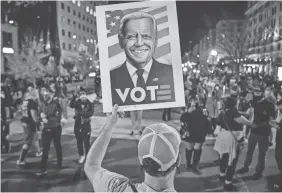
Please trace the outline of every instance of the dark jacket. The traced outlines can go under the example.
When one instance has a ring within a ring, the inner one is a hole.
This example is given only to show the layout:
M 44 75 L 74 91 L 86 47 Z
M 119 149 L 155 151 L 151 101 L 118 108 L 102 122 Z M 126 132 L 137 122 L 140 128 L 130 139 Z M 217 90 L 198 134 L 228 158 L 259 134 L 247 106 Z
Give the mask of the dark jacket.
M 151 67 L 148 78 L 146 82 L 146 86 L 159 86 L 159 89 L 156 90 L 156 100 L 151 101 L 151 94 L 149 90 L 146 90 L 146 98 L 140 102 L 136 102 L 131 99 L 130 94 L 131 90 L 135 87 L 126 66 L 126 61 L 119 67 L 115 69 L 110 72 L 111 83 L 112 101 L 112 105 L 117 104 L 120 106 L 130 105 L 145 104 L 154 103 L 171 102 L 175 102 L 175 95 L 173 75 L 173 70 L 171 65 L 162 64 L 153 59 L 152 67 Z M 130 88 L 130 89 L 124 103 L 121 99 L 116 90 L 116 89 L 120 89 L 123 94 L 126 88 Z M 158 93 L 161 87 L 168 92 L 167 97 L 158 97 Z
M 40 105 L 39 114 L 39 116 L 42 111 L 47 117 L 46 117 L 48 121 L 47 123 L 44 123 L 44 127 L 43 130 L 46 129 L 53 129 L 58 127 L 61 126 L 61 119 L 62 111 L 59 103 L 57 100 L 53 99 L 50 103 L 42 102 Z
M 83 124 L 88 123 L 90 124 L 91 119 L 89 118 L 93 115 L 94 111 L 93 105 L 88 99 L 85 101 L 80 100 L 82 99 L 76 99 L 76 97 L 74 96 L 71 101 L 70 104 L 70 108 L 74 108 L 75 110 L 75 117 L 74 115 L 75 123 L 75 127 L 79 125 L 76 124 Z

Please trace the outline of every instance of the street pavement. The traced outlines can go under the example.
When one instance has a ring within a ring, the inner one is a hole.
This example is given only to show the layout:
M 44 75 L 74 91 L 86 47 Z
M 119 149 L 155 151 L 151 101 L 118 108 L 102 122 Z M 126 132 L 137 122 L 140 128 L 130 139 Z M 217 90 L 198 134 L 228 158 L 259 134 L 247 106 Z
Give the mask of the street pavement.
M 23 168 L 16 167 L 16 162 L 19 156 L 23 137 L 23 132 L 19 121 L 14 121 L 11 125 L 11 131 L 12 151 L 7 154 L 2 154 L 3 162 L 1 165 L 1 191 L 6 192 L 93 192 L 91 185 L 84 175 L 83 166 L 77 163 L 78 155 L 76 145 L 76 141 L 73 132 L 73 110 L 69 109 L 69 115 L 68 122 L 63 127 L 62 141 L 64 158 L 63 165 L 63 169 L 59 172 L 55 172 L 56 157 L 53 145 L 51 149 L 48 168 L 49 174 L 43 178 L 38 178 L 33 174 L 39 170 L 39 166 L 40 158 L 36 158 L 33 151 L 30 152 L 27 166 Z M 103 167 L 112 171 L 124 175 L 137 182 L 141 182 L 144 178 L 143 173 L 140 169 L 139 163 L 137 157 L 137 147 L 139 135 L 130 136 L 131 127 L 129 118 L 118 119 L 114 134 L 103 162 Z M 180 173 L 176 175 L 175 187 L 178 192 L 197 192 L 212 191 L 219 192 L 223 191 L 222 186 L 218 178 L 218 166 L 214 165 L 213 161 L 217 159 L 217 155 L 213 150 L 214 138 L 206 138 L 208 139 L 204 145 L 200 167 L 202 171 L 202 175 L 197 175 L 191 172 L 186 171 L 184 166 L 185 160 L 185 151 L 182 144 L 181 149 L 182 164 L 180 168 Z M 274 157 L 274 150 L 270 149 L 267 155 L 266 167 L 263 178 L 257 181 L 252 181 L 251 179 L 257 160 L 257 151 L 255 152 L 250 172 L 244 175 L 235 174 L 234 178 L 234 183 L 238 188 L 238 192 L 258 192 L 267 191 L 274 178 L 278 173 L 277 166 Z M 91 141 L 94 142 L 107 118 L 101 111 L 101 105 L 97 105 L 92 120 L 92 137 Z M 144 113 L 145 118 L 142 123 L 145 126 L 160 122 L 162 110 L 151 110 Z M 179 130 L 179 112 L 172 115 L 173 120 L 167 123 Z M 237 166 L 238 170 L 243 164 L 246 154 L 246 148 L 240 158 Z

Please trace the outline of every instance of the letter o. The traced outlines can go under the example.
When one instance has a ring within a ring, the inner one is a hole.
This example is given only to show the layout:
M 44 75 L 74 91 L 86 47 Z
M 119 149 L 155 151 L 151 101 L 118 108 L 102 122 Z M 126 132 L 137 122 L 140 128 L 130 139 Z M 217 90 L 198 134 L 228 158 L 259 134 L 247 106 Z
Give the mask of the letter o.
M 146 93 L 144 89 L 140 87 L 136 87 L 132 89 L 130 93 L 130 95 L 131 99 L 135 102 L 141 102 L 145 99 L 146 95 Z M 137 91 L 138 92 L 138 90 L 141 94 L 141 95 L 138 99 L 135 95 Z

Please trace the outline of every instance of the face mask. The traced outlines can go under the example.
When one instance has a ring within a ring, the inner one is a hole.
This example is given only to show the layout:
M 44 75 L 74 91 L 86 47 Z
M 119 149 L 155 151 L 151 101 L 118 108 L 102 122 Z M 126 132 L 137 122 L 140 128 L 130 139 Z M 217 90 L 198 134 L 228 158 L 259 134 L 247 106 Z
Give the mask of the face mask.
M 80 99 L 82 100 L 86 100 L 87 98 L 87 96 L 85 94 L 81 94 L 83 95 L 80 95 Z

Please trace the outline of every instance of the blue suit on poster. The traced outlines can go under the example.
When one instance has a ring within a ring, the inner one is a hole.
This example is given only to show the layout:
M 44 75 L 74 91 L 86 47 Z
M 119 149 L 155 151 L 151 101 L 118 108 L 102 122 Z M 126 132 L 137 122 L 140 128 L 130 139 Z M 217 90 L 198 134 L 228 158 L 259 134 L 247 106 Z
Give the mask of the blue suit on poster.
M 139 102 L 134 101 L 130 95 L 133 88 L 135 88 L 134 84 L 126 66 L 126 61 L 119 67 L 115 69 L 110 72 L 111 85 L 112 99 L 112 105 L 117 104 L 120 106 L 130 105 L 145 104 L 155 103 L 170 102 L 175 102 L 175 96 L 173 75 L 173 71 L 172 66 L 160 63 L 153 59 L 152 67 L 151 67 L 146 84 L 146 89 L 147 87 L 145 99 Z M 124 101 L 123 101 L 121 96 L 126 94 L 126 89 L 129 89 L 127 96 Z

